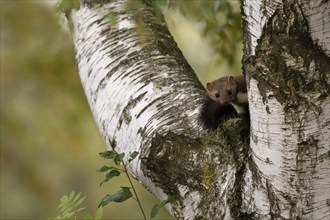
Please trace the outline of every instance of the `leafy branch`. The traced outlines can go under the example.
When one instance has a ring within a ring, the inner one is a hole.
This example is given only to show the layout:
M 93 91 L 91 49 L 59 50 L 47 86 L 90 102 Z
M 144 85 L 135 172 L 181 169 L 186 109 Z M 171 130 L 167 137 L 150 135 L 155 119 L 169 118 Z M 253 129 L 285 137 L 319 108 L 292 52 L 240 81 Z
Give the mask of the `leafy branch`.
M 147 219 L 141 203 L 130 176 L 129 175 L 127 169 L 127 164 L 122 160 L 125 156 L 124 152 L 120 154 L 114 151 L 105 151 L 107 152 L 102 152 L 101 151 L 100 156 L 105 159 L 111 159 L 117 166 L 122 163 L 123 169 L 116 167 L 110 166 L 112 167 L 104 166 L 99 169 L 96 170 L 99 172 L 106 172 L 105 179 L 101 182 L 100 186 L 105 182 L 107 182 L 114 177 L 118 176 L 122 173 L 125 173 L 129 181 L 130 186 L 133 191 L 135 198 L 138 203 L 139 207 L 144 218 L 145 219 Z M 118 203 L 123 202 L 127 200 L 133 196 L 129 187 L 121 187 L 121 189 L 114 194 L 107 194 L 101 201 L 99 205 L 100 208 L 100 206 L 104 207 L 106 205 L 111 202 L 116 202 Z M 130 154 L 130 159 L 129 157 L 128 162 L 132 161 L 138 156 L 138 152 L 134 151 L 134 152 Z
M 130 154 L 129 158 L 126 164 L 123 160 L 126 154 L 122 153 L 120 154 L 114 151 L 107 151 L 99 153 L 102 158 L 112 160 L 115 164 L 115 166 L 103 166 L 96 171 L 105 173 L 105 179 L 100 183 L 100 187 L 107 182 L 113 178 L 121 175 L 121 173 L 125 173 L 129 182 L 130 187 L 124 186 L 120 187 L 120 190 L 113 194 L 108 194 L 104 196 L 99 205 L 94 217 L 88 214 L 84 216 L 84 220 L 101 220 L 103 213 L 103 207 L 107 205 L 111 202 L 121 203 L 133 197 L 137 202 L 143 216 L 144 220 L 147 220 L 147 218 L 136 190 L 133 184 L 131 177 L 128 172 L 127 167 L 128 163 L 132 162 L 138 155 L 136 151 Z M 80 206 L 86 197 L 81 197 L 81 193 L 77 194 L 73 191 L 68 195 L 63 196 L 60 200 L 60 204 L 58 207 L 60 210 L 60 215 L 54 218 L 48 218 L 48 220 L 58 220 L 77 219 L 77 214 L 86 208 Z M 157 214 L 159 210 L 167 204 L 175 201 L 175 199 L 171 197 L 153 206 L 150 215 L 150 220 L 154 218 Z M 133 194 L 131 191 L 132 188 Z
M 131 178 L 128 172 L 127 167 L 128 163 L 132 162 L 138 155 L 138 152 L 135 151 L 131 153 L 126 164 L 123 160 L 126 154 L 122 153 L 120 154 L 114 151 L 106 151 L 100 153 L 100 156 L 105 159 L 109 159 L 113 161 L 116 166 L 104 166 L 96 170 L 99 172 L 105 172 L 105 179 L 100 183 L 100 187 L 104 183 L 115 177 L 120 176 L 121 173 L 125 173 L 129 182 L 130 187 L 121 187 L 120 190 L 113 194 L 108 194 L 100 201 L 99 207 L 103 207 L 111 202 L 115 202 L 120 203 L 125 201 L 131 198 L 135 198 L 138 204 L 144 219 L 144 220 L 148 220 L 142 206 L 141 202 L 134 186 Z M 172 202 L 175 200 L 172 198 L 168 198 L 160 203 L 155 205 L 152 209 L 150 216 L 150 219 L 153 219 L 157 214 L 160 208 L 161 208 L 167 204 Z M 117 167 L 121 164 L 123 168 Z M 132 195 L 131 188 L 133 192 Z M 134 197 L 133 196 L 134 193 Z

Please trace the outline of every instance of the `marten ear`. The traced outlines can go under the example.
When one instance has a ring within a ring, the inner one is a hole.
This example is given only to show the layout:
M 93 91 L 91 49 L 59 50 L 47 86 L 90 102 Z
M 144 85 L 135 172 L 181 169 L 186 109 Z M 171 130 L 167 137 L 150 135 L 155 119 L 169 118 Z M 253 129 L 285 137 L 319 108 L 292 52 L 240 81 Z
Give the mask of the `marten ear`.
M 215 86 L 213 83 L 209 82 L 207 82 L 206 87 L 208 91 L 214 90 L 213 89 Z
M 235 78 L 233 76 L 229 76 L 228 79 L 228 83 L 231 85 L 235 86 L 236 84 Z

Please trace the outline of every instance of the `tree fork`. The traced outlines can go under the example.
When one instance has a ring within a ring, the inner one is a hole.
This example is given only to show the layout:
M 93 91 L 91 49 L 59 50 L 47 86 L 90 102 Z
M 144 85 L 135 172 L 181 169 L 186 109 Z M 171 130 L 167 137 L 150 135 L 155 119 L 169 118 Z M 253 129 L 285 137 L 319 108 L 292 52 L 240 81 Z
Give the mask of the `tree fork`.
M 162 17 L 157 17 L 151 1 L 144 1 L 139 9 L 127 7 L 127 1 L 92 1 L 84 0 L 78 9 L 73 9 L 69 15 L 72 25 L 72 33 L 76 49 L 76 57 L 82 83 L 96 121 L 108 147 L 126 155 L 137 150 L 141 156 L 128 165 L 127 170 L 162 200 L 171 196 L 177 199 L 167 207 L 176 219 L 193 219 L 201 215 L 204 219 L 322 219 L 330 216 L 330 197 L 323 191 L 330 190 L 328 182 L 330 176 L 329 121 L 329 41 L 327 25 L 329 20 L 330 1 L 251 1 L 243 1 L 242 10 L 244 21 L 244 72 L 248 81 L 248 94 L 251 117 L 251 130 L 250 145 L 241 142 L 239 136 L 240 119 L 226 118 L 216 132 L 205 132 L 199 122 L 198 114 L 206 93 L 169 33 Z M 316 22 L 320 13 L 322 22 Z

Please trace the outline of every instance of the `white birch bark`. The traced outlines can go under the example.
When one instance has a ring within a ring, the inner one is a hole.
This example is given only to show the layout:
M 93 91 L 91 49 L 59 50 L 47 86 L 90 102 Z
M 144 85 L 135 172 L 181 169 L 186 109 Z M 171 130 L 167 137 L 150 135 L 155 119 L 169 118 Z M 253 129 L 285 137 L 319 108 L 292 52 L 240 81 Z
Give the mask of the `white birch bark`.
M 182 61 L 180 51 L 173 46 L 173 41 L 167 41 L 163 40 L 171 37 L 163 26 L 159 25 L 160 32 L 150 29 L 153 33 L 149 33 L 149 26 L 140 36 L 136 31 L 138 24 L 136 24 L 134 14 L 126 12 L 126 1 L 113 1 L 100 7 L 82 3 L 80 9 L 72 11 L 71 16 L 73 27 L 72 33 L 76 49 L 76 54 L 80 76 L 87 98 L 96 121 L 109 149 L 113 149 L 128 156 L 132 152 L 136 151 L 140 152 L 140 159 L 130 163 L 129 169 L 132 175 L 145 185 L 148 189 L 157 195 L 161 200 L 167 197 L 161 188 L 157 187 L 141 170 L 141 158 L 148 156 L 152 139 L 156 134 L 165 136 L 169 130 L 175 133 L 180 133 L 198 130 L 197 122 L 198 104 L 201 100 L 201 87 L 195 79 L 191 77 L 192 71 L 186 63 Z M 136 14 L 136 16 L 150 16 L 146 19 L 155 19 L 150 8 L 148 14 Z M 108 18 L 109 14 L 116 17 L 112 22 Z M 161 51 L 162 47 L 166 48 Z
M 132 175 L 161 200 L 170 196 L 175 197 L 177 201 L 167 207 L 175 219 L 193 219 L 197 216 L 203 216 L 208 219 L 214 219 L 220 216 L 227 219 L 231 217 L 229 202 L 230 196 L 234 194 L 235 174 L 241 160 L 234 160 L 234 151 L 228 151 L 229 139 L 210 138 L 202 128 L 198 119 L 200 106 L 207 93 L 204 89 L 182 55 L 168 31 L 162 17 L 156 17 L 150 1 L 143 1 L 144 6 L 138 11 L 127 7 L 127 1 L 121 0 L 95 3 L 97 2 L 81 1 L 80 9 L 73 9 L 69 16 L 72 34 L 76 50 L 76 58 L 81 79 L 88 101 L 100 131 L 107 144 L 108 149 L 113 149 L 128 156 L 133 151 L 139 151 L 139 158 L 130 163 L 128 169 Z M 232 142 L 238 150 L 242 148 L 242 144 L 236 140 Z M 143 26 L 144 31 L 136 31 Z M 221 145 L 228 147 L 221 149 Z
M 243 209 L 260 219 L 330 219 L 330 114 L 329 84 L 330 64 L 329 53 L 330 1 L 275 1 L 244 1 L 243 9 L 245 16 L 245 56 L 247 60 L 244 66 L 249 83 L 249 98 L 251 121 L 251 137 L 250 141 L 251 159 L 247 166 L 243 196 Z
M 244 71 L 249 83 L 248 87 L 251 119 L 251 130 L 250 147 L 239 140 L 239 119 L 229 119 L 214 133 L 206 133 L 198 122 L 199 109 L 205 96 L 205 92 L 168 32 L 162 18 L 156 17 L 151 1 L 142 1 L 143 7 L 138 10 L 127 7 L 126 0 L 108 1 L 96 1 L 82 0 L 79 8 L 71 11 L 69 17 L 80 77 L 91 109 L 108 148 L 127 154 L 137 150 L 140 156 L 128 168 L 131 174 L 162 200 L 172 195 L 177 200 L 167 207 L 175 219 L 193 219 L 198 216 L 208 219 L 326 219 L 330 216 L 330 193 L 329 104 L 329 31 L 328 27 L 329 1 L 318 1 L 314 4 L 309 1 L 265 1 L 259 0 L 243 2 L 244 35 L 245 40 Z M 136 31 L 143 26 L 144 31 Z

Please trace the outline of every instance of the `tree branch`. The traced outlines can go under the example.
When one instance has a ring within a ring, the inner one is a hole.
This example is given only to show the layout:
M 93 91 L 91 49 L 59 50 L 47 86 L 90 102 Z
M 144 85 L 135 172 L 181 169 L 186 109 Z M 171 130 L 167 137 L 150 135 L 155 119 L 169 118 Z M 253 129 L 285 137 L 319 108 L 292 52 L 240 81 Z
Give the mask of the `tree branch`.
M 178 219 L 193 219 L 197 216 L 202 216 L 207 219 L 215 219 L 219 216 L 230 218 L 238 213 L 233 211 L 241 202 L 236 186 L 242 180 L 236 171 L 241 169 L 245 151 L 239 137 L 239 119 L 224 120 L 223 127 L 217 132 L 208 134 L 202 127 L 199 121 L 199 110 L 206 97 L 206 92 L 169 33 L 162 16 L 158 15 L 150 1 L 145 1 L 137 8 L 127 7 L 127 1 L 101 1 L 92 5 L 86 0 L 81 3 L 80 8 L 71 12 L 72 33 L 76 49 L 76 58 L 82 83 L 95 119 L 108 147 L 126 155 L 138 150 L 140 157 L 127 165 L 128 171 L 161 200 L 171 196 L 177 199 L 168 209 Z

